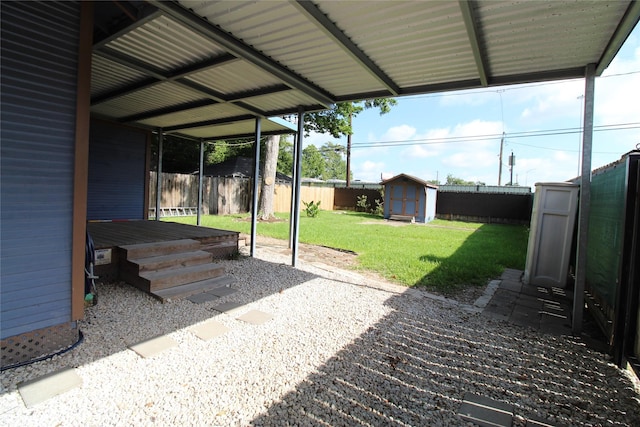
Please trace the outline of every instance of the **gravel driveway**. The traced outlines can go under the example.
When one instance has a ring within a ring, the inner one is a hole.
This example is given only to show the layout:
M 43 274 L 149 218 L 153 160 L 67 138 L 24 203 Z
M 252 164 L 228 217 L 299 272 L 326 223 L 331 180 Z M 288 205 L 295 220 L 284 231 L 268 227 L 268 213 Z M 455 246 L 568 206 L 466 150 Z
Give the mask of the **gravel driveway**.
M 86 341 L 70 352 L 50 360 L 1 373 L 0 425 L 17 426 L 195 425 L 199 426 L 290 425 L 379 425 L 444 426 L 468 425 L 457 413 L 468 392 L 513 406 L 513 425 L 522 426 L 535 417 L 553 425 L 640 426 L 640 399 L 629 377 L 609 362 L 607 357 L 586 347 L 577 339 L 542 334 L 486 318 L 468 306 L 322 264 L 302 262 L 298 270 L 287 266 L 291 259 L 267 248 L 259 248 L 257 257 L 224 262 L 227 273 L 234 278 L 238 293 L 198 305 L 186 300 L 162 304 L 134 288 L 121 283 L 100 286 L 100 304 L 87 310 L 86 318 L 80 326 Z M 27 409 L 16 384 L 65 367 L 74 367 L 83 385 Z M 165 333 L 179 344 L 149 358 L 141 358 L 127 346 Z M 229 328 L 227 333 L 207 341 L 197 338 L 191 327 L 213 319 Z M 273 315 L 272 319 L 258 326 L 237 319 L 252 309 Z M 239 302 L 245 304 L 234 312 L 220 313 L 212 308 L 224 302 Z

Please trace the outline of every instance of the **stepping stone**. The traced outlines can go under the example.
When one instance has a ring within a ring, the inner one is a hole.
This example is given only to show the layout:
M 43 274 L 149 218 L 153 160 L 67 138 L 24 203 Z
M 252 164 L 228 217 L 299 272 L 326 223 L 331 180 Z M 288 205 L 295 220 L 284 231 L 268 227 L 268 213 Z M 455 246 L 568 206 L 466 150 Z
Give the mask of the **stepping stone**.
M 160 336 L 138 343 L 139 344 L 130 345 L 129 348 L 135 352 L 140 356 L 144 358 L 151 357 L 167 349 L 177 346 L 179 344 L 169 336 Z
M 219 296 L 209 292 L 205 292 L 203 293 L 199 293 L 191 296 L 187 298 L 191 302 L 196 304 L 200 304 L 214 300 L 220 299 L 219 298 Z
M 29 408 L 50 398 L 64 393 L 83 384 L 81 377 L 77 374 L 73 368 L 66 368 L 61 370 L 53 372 L 38 378 L 18 384 L 18 390 L 27 408 Z
M 219 297 L 223 297 L 237 292 L 238 290 L 233 288 L 227 287 L 218 287 L 220 288 L 216 288 L 206 292 L 208 293 L 206 294 L 211 294 L 216 296 Z
M 274 317 L 270 314 L 256 310 L 252 310 L 247 313 L 237 318 L 237 319 L 251 324 L 258 325 L 265 323 Z
M 470 393 L 466 393 L 458 413 L 463 419 L 469 421 L 482 427 L 512 427 L 513 407 L 514 406 L 501 402 L 482 396 L 477 395 Z
M 192 327 L 191 330 L 196 336 L 205 341 L 207 341 L 218 336 L 222 335 L 231 329 L 219 322 L 215 321 L 208 321 L 202 324 Z
M 221 304 L 220 304 L 211 308 L 222 313 L 227 313 L 236 309 L 243 306 L 244 304 L 236 302 L 229 302 Z

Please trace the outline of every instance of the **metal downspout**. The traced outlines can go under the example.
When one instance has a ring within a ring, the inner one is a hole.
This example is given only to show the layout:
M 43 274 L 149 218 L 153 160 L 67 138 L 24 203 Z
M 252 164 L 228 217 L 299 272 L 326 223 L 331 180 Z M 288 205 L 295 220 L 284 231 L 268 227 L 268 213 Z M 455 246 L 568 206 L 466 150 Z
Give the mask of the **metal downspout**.
M 591 189 L 592 144 L 593 134 L 594 102 L 595 72 L 595 64 L 588 64 L 585 71 L 585 88 L 582 155 L 582 169 L 580 183 L 580 192 L 578 222 L 577 253 L 576 279 L 574 290 L 572 321 L 572 331 L 575 336 L 582 334 L 584 307 L 584 295 L 586 280 L 586 268 L 588 237 L 588 225 L 590 209 Z
M 254 168 L 253 173 L 251 217 L 250 256 L 254 258 L 256 247 L 257 224 L 258 206 L 258 183 L 259 173 L 260 151 L 261 125 L 261 118 L 257 117 L 256 119 L 255 128 L 254 155 Z

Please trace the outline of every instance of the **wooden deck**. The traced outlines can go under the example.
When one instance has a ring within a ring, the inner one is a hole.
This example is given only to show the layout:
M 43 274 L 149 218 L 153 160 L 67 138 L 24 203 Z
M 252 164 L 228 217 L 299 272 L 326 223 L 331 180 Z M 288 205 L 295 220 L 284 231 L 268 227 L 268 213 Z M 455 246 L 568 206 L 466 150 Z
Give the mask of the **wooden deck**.
M 96 260 L 95 273 L 104 281 L 122 278 L 121 266 L 123 257 L 121 247 L 138 244 L 147 244 L 188 239 L 199 241 L 201 245 L 201 250 L 208 252 L 215 258 L 225 258 L 238 252 L 238 232 L 196 226 L 171 222 L 143 220 L 135 220 L 133 221 L 111 222 L 87 222 L 87 229 L 94 242 L 95 249 L 103 252 L 103 258 Z
M 139 221 L 113 222 L 88 222 L 87 227 L 88 231 L 92 238 L 96 249 L 104 249 L 127 245 L 186 239 L 198 240 L 207 243 L 218 240 L 227 240 L 235 238 L 237 241 L 238 232 L 215 229 L 163 221 L 137 220 Z

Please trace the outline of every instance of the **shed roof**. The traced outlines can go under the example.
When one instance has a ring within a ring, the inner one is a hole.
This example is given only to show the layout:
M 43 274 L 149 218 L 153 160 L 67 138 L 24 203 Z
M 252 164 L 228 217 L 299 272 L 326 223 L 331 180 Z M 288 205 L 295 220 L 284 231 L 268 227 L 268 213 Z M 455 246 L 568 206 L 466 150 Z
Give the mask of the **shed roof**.
M 640 18 L 640 2 L 628 0 L 466 1 L 339 1 L 218 2 L 182 0 L 171 2 L 154 0 L 143 1 L 96 2 L 91 103 L 93 115 L 193 138 L 218 139 L 254 134 L 256 117 L 266 118 L 326 108 L 337 102 L 382 97 L 392 97 L 507 84 L 584 77 L 586 64 L 595 64 L 597 76 L 607 67 Z M 290 125 L 263 120 L 262 135 L 293 132 Z
M 427 182 L 419 178 L 406 174 L 402 173 L 397 175 L 393 177 L 382 181 L 380 185 L 385 185 L 388 183 L 390 183 L 399 179 L 404 178 L 408 180 L 413 181 L 425 187 L 433 188 L 434 189 L 438 189 L 438 186 Z

